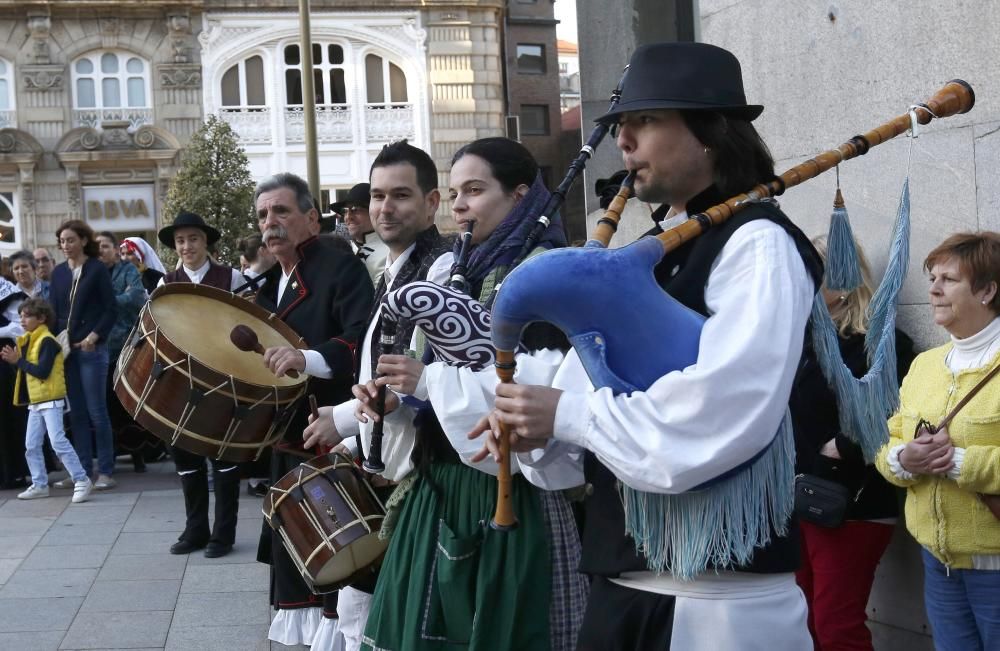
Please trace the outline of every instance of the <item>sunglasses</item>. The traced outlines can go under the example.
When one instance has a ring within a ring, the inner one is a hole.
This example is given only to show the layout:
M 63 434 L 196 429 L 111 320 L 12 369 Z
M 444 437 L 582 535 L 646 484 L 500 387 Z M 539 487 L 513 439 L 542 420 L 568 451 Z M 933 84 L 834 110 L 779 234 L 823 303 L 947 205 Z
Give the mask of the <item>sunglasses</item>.
M 934 425 L 925 419 L 921 418 L 917 423 L 915 427 L 913 438 L 916 439 L 925 433 L 932 435 L 936 433 L 937 429 Z

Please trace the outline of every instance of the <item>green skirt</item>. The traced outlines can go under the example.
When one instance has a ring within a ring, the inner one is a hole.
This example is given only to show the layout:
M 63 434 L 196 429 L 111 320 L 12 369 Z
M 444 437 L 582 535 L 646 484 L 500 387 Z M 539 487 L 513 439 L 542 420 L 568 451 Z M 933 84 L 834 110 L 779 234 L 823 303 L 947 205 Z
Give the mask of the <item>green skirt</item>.
M 468 649 L 474 651 L 548 651 L 551 574 L 547 536 L 538 491 L 518 475 L 514 477 L 513 499 L 519 527 L 509 532 L 499 532 L 488 527 L 496 505 L 497 478 L 460 464 L 433 464 L 429 473 L 437 491 L 426 478 L 419 478 L 405 500 L 378 579 L 361 648 L 377 651 L 411 651 Z

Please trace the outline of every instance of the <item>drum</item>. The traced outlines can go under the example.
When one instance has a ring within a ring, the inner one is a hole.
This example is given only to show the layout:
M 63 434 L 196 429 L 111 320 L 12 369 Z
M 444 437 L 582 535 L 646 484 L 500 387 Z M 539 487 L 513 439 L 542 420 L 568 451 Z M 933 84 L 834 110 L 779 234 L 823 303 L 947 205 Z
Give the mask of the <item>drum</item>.
M 263 510 L 265 520 L 280 535 L 287 550 L 309 587 L 317 594 L 332 592 L 356 582 L 369 580 L 388 546 L 388 541 L 378 539 L 378 534 L 385 516 L 385 508 L 359 468 L 347 457 L 337 452 L 310 459 L 288 473 L 272 486 L 264 499 Z
M 284 322 L 262 308 L 228 292 L 201 284 L 173 283 L 159 287 L 145 305 L 119 359 L 114 378 L 115 392 L 125 409 L 137 423 L 165 442 L 195 454 L 233 462 L 253 461 L 268 446 L 280 440 L 294 412 L 296 403 L 306 392 L 306 378 L 276 377 L 264 364 L 258 353 L 240 351 L 228 338 L 234 326 L 242 324 L 254 329 L 263 348 L 287 345 L 306 349 L 304 341 Z

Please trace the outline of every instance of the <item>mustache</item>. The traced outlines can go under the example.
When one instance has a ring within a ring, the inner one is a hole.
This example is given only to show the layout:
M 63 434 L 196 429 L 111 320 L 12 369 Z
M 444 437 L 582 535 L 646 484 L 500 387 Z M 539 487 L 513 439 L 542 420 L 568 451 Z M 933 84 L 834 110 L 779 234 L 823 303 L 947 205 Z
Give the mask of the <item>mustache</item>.
M 280 225 L 276 225 L 268 228 L 262 233 L 262 240 L 265 245 L 269 242 L 270 239 L 288 239 L 288 233 L 286 228 Z

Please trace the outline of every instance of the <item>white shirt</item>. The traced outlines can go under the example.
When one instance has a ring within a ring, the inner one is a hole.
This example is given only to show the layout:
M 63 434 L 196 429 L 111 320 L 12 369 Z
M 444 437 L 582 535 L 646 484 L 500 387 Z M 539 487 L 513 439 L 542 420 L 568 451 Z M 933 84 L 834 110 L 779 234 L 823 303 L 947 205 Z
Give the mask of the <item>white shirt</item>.
M 413 470 L 411 455 L 416 439 L 416 430 L 413 424 L 416 410 L 405 403 L 386 416 L 383 429 L 382 459 L 387 469 L 381 475 L 392 481 L 399 481 Z M 344 439 L 344 443 L 352 450 L 355 446 L 354 437 L 360 433 L 365 456 L 370 451 L 372 423 L 360 423 L 353 415 L 360 401 L 352 399 L 334 407 L 333 417 L 338 432 Z M 373 319 L 369 324 L 362 346 L 359 371 L 359 382 L 363 384 L 372 379 L 371 350 L 372 340 L 378 319 Z M 384 273 L 388 292 L 394 289 L 394 281 L 415 247 L 414 243 L 397 258 L 390 262 Z M 445 267 L 439 263 L 440 257 L 429 269 L 426 280 L 442 285 L 446 281 L 450 264 Z M 415 347 L 416 332 L 410 343 L 411 348 Z
M 682 493 L 747 461 L 771 442 L 784 415 L 802 347 L 803 336 L 815 289 L 791 237 L 771 221 L 759 220 L 744 225 L 733 234 L 713 264 L 704 295 L 709 317 L 703 326 L 699 356 L 695 366 L 665 374 L 645 391 L 615 396 L 608 387 L 590 391 L 588 378 L 574 351 L 564 356 L 551 351 L 518 356 L 517 382 L 545 384 L 564 390 L 555 415 L 554 437 L 543 450 L 516 456 L 527 479 L 546 489 L 582 481 L 581 449 L 588 449 L 624 483 L 639 491 Z M 491 369 L 477 373 L 482 397 L 472 397 L 477 388 L 462 369 L 448 369 L 435 364 L 427 368 L 427 382 L 438 418 L 451 439 L 464 435 L 493 402 L 492 388 L 497 382 Z M 478 415 L 456 413 L 476 399 Z M 670 337 L 670 324 L 664 324 L 663 337 Z M 576 478 L 566 475 L 573 468 Z
M 352 250 L 356 256 L 362 259 L 368 271 L 374 285 L 378 285 L 378 277 L 386 265 L 386 261 L 389 255 L 389 250 L 386 244 L 379 237 L 374 231 L 364 235 L 364 243 L 360 245 L 353 240 L 349 240 Z

